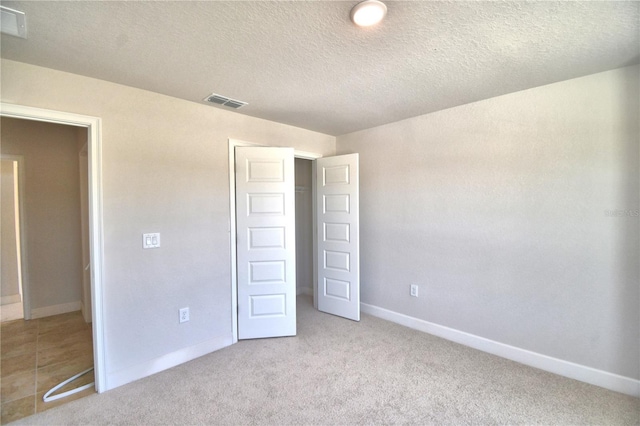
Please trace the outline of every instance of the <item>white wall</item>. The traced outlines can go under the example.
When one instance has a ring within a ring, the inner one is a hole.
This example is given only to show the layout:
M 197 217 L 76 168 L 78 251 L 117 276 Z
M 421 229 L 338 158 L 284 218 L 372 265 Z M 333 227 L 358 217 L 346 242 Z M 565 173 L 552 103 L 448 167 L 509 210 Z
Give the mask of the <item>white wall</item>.
M 228 138 L 280 146 L 291 146 L 301 150 L 327 155 L 335 153 L 335 137 L 250 117 L 197 102 L 190 102 L 107 82 L 20 63 L 2 60 L 2 101 L 12 103 L 94 116 L 102 118 L 104 237 L 104 301 L 107 388 L 153 372 L 207 350 L 231 344 L 231 309 L 229 225 Z M 161 232 L 161 249 L 142 250 L 141 234 L 146 232 Z M 190 322 L 179 325 L 178 308 L 190 306 Z
M 296 274 L 297 294 L 313 294 L 313 223 L 312 200 L 312 161 L 295 158 L 295 180 L 296 192 L 295 196 L 296 208 Z
M 361 171 L 361 240 L 362 302 L 524 349 L 631 378 L 639 379 L 640 296 L 639 291 L 639 112 L 638 65 L 550 85 L 482 101 L 343 136 L 337 138 L 338 154 L 360 152 Z M 409 298 L 409 284 L 420 285 L 420 298 Z M 624 210 L 624 217 L 608 217 L 607 210 Z
M 0 201 L 1 215 L 1 246 L 0 250 L 1 258 L 1 287 L 0 300 L 2 305 L 21 302 L 19 275 L 19 257 L 17 241 L 16 216 L 16 191 L 17 169 L 15 169 L 15 162 L 10 160 L 1 160 L 0 171 L 1 197 Z
M 24 159 L 25 188 L 23 193 L 25 213 L 27 266 L 29 273 L 29 297 L 32 314 L 36 317 L 52 312 L 60 313 L 68 309 L 69 304 L 78 307 L 81 297 L 81 276 L 80 201 L 79 174 L 76 133 L 76 127 L 2 117 L 1 121 L 2 145 L 2 154 L 22 155 Z M 53 308 L 60 306 L 62 310 Z

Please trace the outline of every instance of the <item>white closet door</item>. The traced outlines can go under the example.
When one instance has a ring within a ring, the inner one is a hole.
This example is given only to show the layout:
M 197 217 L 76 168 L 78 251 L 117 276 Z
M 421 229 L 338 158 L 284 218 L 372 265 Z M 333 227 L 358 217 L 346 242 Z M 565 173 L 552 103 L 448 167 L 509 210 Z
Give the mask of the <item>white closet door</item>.
M 316 209 L 317 231 L 317 269 L 318 277 L 317 306 L 320 311 L 358 321 L 360 320 L 359 249 L 359 188 L 358 153 L 338 156 L 316 159 Z
M 296 282 L 295 259 L 295 199 L 294 152 L 292 148 L 250 147 L 236 147 L 236 203 L 237 237 L 238 329 L 238 339 L 291 336 L 296 334 Z

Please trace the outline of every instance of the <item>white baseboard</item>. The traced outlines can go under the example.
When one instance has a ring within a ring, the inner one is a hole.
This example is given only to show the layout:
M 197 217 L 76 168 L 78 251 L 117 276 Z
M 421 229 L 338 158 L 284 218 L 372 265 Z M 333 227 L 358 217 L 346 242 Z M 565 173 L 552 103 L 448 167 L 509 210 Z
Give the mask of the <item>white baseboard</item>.
M 10 321 L 24 318 L 23 311 L 23 306 L 21 302 L 19 303 L 8 304 L 0 306 L 0 322 Z
M 230 335 L 229 337 L 222 337 L 206 341 L 199 344 L 176 351 L 131 367 L 127 368 L 111 374 L 107 373 L 106 384 L 106 390 L 110 390 L 123 385 L 143 378 L 184 363 L 228 346 L 232 345 L 232 339 Z
M 626 377 L 530 351 L 498 342 L 451 328 L 436 324 L 375 306 L 361 303 L 362 312 L 414 329 L 424 332 L 476 349 L 552 373 L 636 397 L 640 397 L 640 380 Z
M 78 311 L 81 309 L 81 303 L 82 302 L 78 301 L 62 304 L 43 307 L 39 308 L 31 309 L 31 319 L 35 319 L 55 315 Z
M 17 293 L 12 295 L 2 296 L 0 298 L 0 305 L 7 305 L 17 303 L 22 303 L 22 298 L 21 294 Z

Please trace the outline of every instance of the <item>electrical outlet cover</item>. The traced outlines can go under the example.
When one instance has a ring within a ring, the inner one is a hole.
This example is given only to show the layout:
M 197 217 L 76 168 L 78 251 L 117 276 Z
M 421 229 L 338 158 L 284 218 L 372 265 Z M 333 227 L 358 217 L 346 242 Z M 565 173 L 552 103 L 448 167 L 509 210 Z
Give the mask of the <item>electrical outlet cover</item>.
M 179 319 L 180 323 L 186 322 L 189 321 L 189 309 L 188 307 L 186 308 L 181 308 L 179 311 Z

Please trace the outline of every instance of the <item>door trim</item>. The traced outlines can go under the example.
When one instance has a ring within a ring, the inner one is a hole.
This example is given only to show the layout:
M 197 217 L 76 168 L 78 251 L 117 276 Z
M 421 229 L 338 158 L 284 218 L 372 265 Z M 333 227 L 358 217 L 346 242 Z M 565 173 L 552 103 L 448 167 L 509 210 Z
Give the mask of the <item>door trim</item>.
M 235 345 L 238 341 L 237 306 L 237 260 L 236 256 L 237 240 L 236 215 L 236 200 L 235 193 L 236 189 L 235 168 L 235 147 L 240 146 L 258 146 L 273 147 L 273 145 L 263 144 L 245 141 L 229 138 L 228 143 L 229 167 L 229 222 L 230 256 L 231 296 L 232 337 L 232 341 Z M 323 156 L 322 154 L 312 152 L 302 151 L 294 149 L 294 158 L 314 160 Z M 314 219 L 314 228 L 315 226 L 315 217 Z
M 102 159 L 101 118 L 5 103 L 0 103 L 0 116 L 88 128 L 89 184 L 89 218 L 91 273 L 93 346 L 94 353 L 95 387 L 98 393 L 106 392 L 105 349 L 104 329 L 103 288 L 104 237 L 103 230 Z M 23 258 L 23 268 L 26 263 Z

